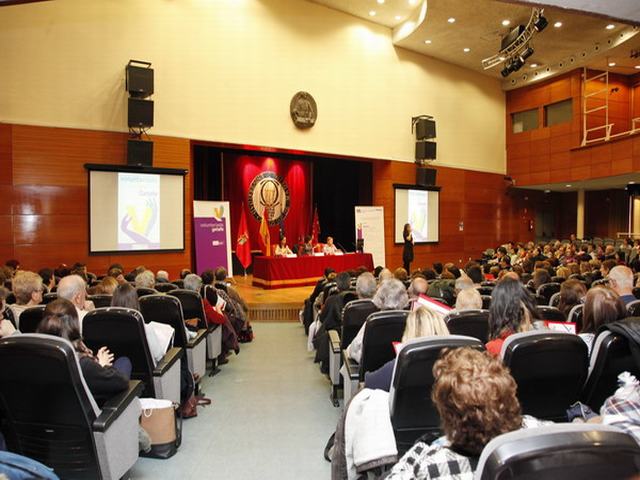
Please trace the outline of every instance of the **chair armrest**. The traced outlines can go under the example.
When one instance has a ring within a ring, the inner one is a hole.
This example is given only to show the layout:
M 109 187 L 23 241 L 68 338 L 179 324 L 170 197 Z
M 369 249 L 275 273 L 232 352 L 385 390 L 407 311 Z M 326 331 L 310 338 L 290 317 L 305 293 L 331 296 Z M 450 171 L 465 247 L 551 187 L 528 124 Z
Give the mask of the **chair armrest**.
M 359 380 L 359 373 L 360 365 L 356 361 L 347 356 L 346 349 L 343 352 L 343 363 L 346 369 L 349 379 L 354 380 Z
M 97 432 L 105 432 L 112 423 L 124 412 L 131 402 L 142 394 L 144 387 L 143 381 L 135 380 L 131 380 L 129 383 L 129 388 L 121 393 L 116 395 L 107 401 L 103 406 L 101 414 L 93 421 L 93 430 Z
M 193 348 L 197 345 L 202 341 L 205 340 L 208 333 L 207 329 L 199 329 L 197 332 L 196 336 L 192 339 L 188 341 L 187 348 Z
M 335 354 L 340 354 L 341 350 L 340 336 L 336 330 L 329 330 L 328 332 L 331 351 Z
M 216 329 L 220 328 L 221 325 L 219 324 L 209 324 L 207 328 L 208 333 L 210 334 L 216 330 Z
M 156 366 L 153 372 L 153 376 L 162 376 L 166 372 L 181 358 L 183 353 L 183 349 L 178 347 L 173 347 L 168 350 L 164 356 Z

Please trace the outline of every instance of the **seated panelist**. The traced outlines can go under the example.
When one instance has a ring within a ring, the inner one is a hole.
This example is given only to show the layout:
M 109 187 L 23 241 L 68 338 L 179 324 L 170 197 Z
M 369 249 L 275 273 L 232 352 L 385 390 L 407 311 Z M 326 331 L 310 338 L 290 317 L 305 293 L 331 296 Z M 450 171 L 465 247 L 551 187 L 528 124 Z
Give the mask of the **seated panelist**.
M 326 243 L 323 248 L 323 253 L 326 255 L 335 255 L 338 251 L 337 247 L 335 246 L 333 241 L 333 237 L 329 236 L 328 236 L 326 240 Z
M 286 237 L 282 237 L 280 241 L 279 245 L 276 246 L 275 252 L 275 256 L 278 257 L 282 257 L 287 255 L 291 255 L 293 253 L 289 247 L 287 245 Z
M 302 255 L 313 255 L 314 247 L 311 236 L 309 235 L 308 235 L 304 237 L 304 242 L 302 246 Z

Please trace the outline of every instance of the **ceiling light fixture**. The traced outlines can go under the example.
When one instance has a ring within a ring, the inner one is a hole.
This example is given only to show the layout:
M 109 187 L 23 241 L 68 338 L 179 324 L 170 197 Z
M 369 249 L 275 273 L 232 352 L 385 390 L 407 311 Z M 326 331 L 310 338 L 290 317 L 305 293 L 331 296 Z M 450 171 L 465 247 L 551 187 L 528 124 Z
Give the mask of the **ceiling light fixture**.
M 605 27 L 607 30 L 611 30 L 615 28 L 615 25 L 613 24 L 609 24 Z
M 423 42 L 426 44 L 431 44 L 432 42 L 432 40 L 428 39 Z
M 501 21 L 503 22 L 501 22 L 504 27 L 505 25 L 505 27 L 510 25 L 511 21 L 507 19 L 503 20 Z
M 462 50 L 466 53 L 470 52 L 470 48 L 466 47 Z
M 451 17 L 447 19 L 448 23 L 452 24 L 456 22 L 456 19 L 453 17 Z
M 566 184 L 567 189 L 568 188 L 572 187 L 572 185 L 570 184 Z
M 376 15 L 376 11 L 372 10 L 370 12 L 369 10 L 369 14 L 370 16 L 374 16 Z
M 553 26 L 556 28 L 559 28 L 563 26 L 562 22 L 558 21 L 556 22 L 555 22 Z
M 410 0 L 407 2 L 411 5 L 415 5 L 417 2 L 417 0 Z
M 635 67 L 634 65 L 634 68 L 640 70 L 640 65 L 636 65 Z
M 613 67 L 617 65 L 616 64 L 615 62 L 609 62 L 608 65 L 609 67 Z
M 529 66 L 532 68 L 537 68 L 538 66 L 538 64 L 537 63 L 533 63 Z
M 377 3 L 381 5 L 385 3 L 385 0 L 377 0 Z

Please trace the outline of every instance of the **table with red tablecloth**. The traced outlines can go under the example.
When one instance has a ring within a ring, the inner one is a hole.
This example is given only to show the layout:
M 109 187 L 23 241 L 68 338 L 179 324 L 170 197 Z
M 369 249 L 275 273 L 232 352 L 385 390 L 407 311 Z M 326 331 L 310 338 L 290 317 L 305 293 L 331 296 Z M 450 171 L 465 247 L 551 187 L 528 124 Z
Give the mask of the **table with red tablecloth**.
M 258 256 L 253 259 L 253 285 L 268 289 L 315 285 L 319 278 L 323 276 L 325 268 L 330 267 L 337 272 L 353 269 L 363 266 L 370 271 L 374 269 L 372 255 L 368 253 L 348 253 L 343 255 L 321 256 L 306 256 L 290 258 L 284 257 L 272 257 Z

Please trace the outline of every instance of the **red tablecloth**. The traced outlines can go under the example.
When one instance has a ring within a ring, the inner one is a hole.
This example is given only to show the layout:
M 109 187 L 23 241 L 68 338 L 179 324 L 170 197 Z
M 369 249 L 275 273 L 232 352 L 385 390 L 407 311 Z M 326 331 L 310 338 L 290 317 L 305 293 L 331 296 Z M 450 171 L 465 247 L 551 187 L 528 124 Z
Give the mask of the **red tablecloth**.
M 292 258 L 258 256 L 253 259 L 253 285 L 268 289 L 313 285 L 323 276 L 325 268 L 330 267 L 338 272 L 364 266 L 369 270 L 373 270 L 373 260 L 371 254 L 349 253 L 344 255 L 332 256 L 307 256 Z

